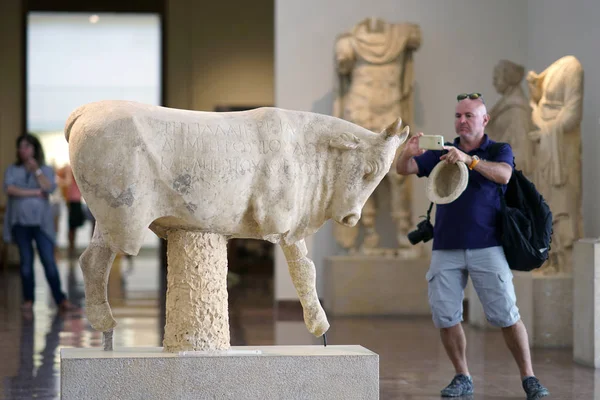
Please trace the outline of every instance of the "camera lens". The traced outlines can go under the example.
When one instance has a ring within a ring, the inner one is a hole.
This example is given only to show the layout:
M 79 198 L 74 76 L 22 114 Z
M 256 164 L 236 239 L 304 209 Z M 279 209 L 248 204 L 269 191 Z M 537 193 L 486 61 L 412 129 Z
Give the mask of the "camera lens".
M 414 245 L 422 241 L 427 242 L 433 238 L 433 227 L 428 220 L 424 220 L 417 225 L 417 229 L 409 233 L 407 236 L 411 244 Z
M 408 235 L 407 235 L 409 240 L 412 245 L 416 245 L 418 243 L 422 240 L 422 233 L 418 229 L 408 233 Z

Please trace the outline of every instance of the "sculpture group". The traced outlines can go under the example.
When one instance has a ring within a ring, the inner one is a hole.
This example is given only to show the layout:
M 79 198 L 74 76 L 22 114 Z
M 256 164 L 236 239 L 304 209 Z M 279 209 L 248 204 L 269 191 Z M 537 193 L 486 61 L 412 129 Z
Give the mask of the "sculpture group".
M 508 60 L 499 61 L 493 72 L 493 85 L 502 97 L 489 111 L 490 121 L 486 129 L 492 139 L 510 143 L 514 152 L 517 166 L 531 179 L 550 205 L 554 218 L 554 231 L 549 260 L 541 270 L 545 273 L 570 272 L 572 267 L 572 248 L 575 241 L 583 236 L 582 223 L 582 209 L 581 125 L 583 94 L 583 68 L 575 56 L 566 56 L 557 60 L 540 73 L 526 72 L 524 67 Z M 336 39 L 334 49 L 337 84 L 334 108 L 334 115 L 373 130 L 377 130 L 389 123 L 397 115 L 401 115 L 404 122 L 412 125 L 414 104 L 413 95 L 413 54 L 421 46 L 421 34 L 419 26 L 411 23 L 390 23 L 378 18 L 365 18 Z M 379 200 L 387 194 L 380 186 L 365 204 L 360 223 L 351 228 L 339 225 L 334 226 L 335 239 L 343 248 L 366 255 L 377 254 L 380 243 L 375 221 Z M 406 236 L 412 225 L 412 188 L 410 177 L 400 177 L 392 171 L 387 176 L 392 218 L 396 223 L 397 248 L 401 250 L 410 247 Z M 360 225 L 364 228 L 363 243 L 357 244 Z M 521 85 L 526 75 L 529 97 Z
M 408 126 L 401 131 L 401 119 L 392 122 L 379 134 L 342 119 L 313 113 L 270 108 L 225 113 L 179 110 L 122 101 L 103 101 L 85 105 L 73 111 L 66 124 L 65 133 L 69 146 L 71 165 L 83 196 L 96 219 L 96 225 L 91 243 L 80 259 L 85 285 L 87 317 L 94 329 L 109 333 L 116 324 L 107 300 L 106 291 L 109 270 L 116 253 L 138 254 L 147 228 L 166 239 L 171 231 L 207 232 L 233 238 L 263 239 L 280 244 L 286 257 L 292 279 L 303 307 L 307 330 L 319 337 L 328 330 L 329 324 L 317 296 L 314 263 L 308 258 L 304 238 L 314 233 L 330 218 L 346 226 L 354 226 L 360 218 L 362 207 L 390 168 L 398 148 L 408 135 Z
M 583 68 L 575 56 L 564 56 L 539 73 L 528 71 L 526 78 L 530 98 L 525 97 L 521 84 L 525 74 L 524 67 L 506 60 L 499 62 L 494 71 L 494 86 L 502 97 L 490 111 L 490 122 L 487 129 L 493 140 L 509 142 L 513 148 L 517 165 L 534 183 L 549 205 L 553 214 L 553 235 L 549 261 L 540 269 L 545 274 L 572 272 L 572 251 L 575 241 L 583 236 L 582 217 L 581 123 L 583 108 Z

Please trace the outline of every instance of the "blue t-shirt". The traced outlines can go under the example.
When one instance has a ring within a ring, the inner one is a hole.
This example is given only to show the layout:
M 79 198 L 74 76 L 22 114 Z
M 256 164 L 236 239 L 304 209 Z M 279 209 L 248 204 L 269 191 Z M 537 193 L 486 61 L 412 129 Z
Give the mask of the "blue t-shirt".
M 498 184 L 486 178 L 477 171 L 469 170 L 469 180 L 466 189 L 456 200 L 448 204 L 437 204 L 434 226 L 433 250 L 452 249 L 471 249 L 492 247 L 501 245 L 498 228 L 498 213 L 500 209 L 500 195 L 498 191 Z M 504 162 L 514 168 L 512 147 L 506 144 L 501 147 L 493 159 L 489 155 L 489 146 L 494 143 L 486 134 L 480 147 L 467 153 L 472 156 L 477 155 L 483 160 L 494 162 Z M 445 152 L 440 150 L 430 150 L 419 156 L 414 157 L 419 170 L 416 176 L 427 177 L 440 160 L 440 156 Z M 460 139 L 458 136 L 454 141 L 454 146 L 459 147 Z M 506 189 L 506 185 L 502 185 L 503 193 Z

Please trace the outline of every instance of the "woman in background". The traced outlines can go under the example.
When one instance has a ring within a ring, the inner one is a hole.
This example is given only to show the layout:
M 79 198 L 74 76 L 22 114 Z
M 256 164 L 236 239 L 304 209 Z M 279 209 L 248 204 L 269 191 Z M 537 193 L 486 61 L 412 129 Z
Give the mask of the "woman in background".
M 17 161 L 7 168 L 4 179 L 4 190 L 8 197 L 4 227 L 4 239 L 7 243 L 12 242 L 17 245 L 20 257 L 20 268 L 23 292 L 23 310 L 31 310 L 34 302 L 35 283 L 34 276 L 34 252 L 32 244 L 35 240 L 37 250 L 44 268 L 45 274 L 54 299 L 59 309 L 66 310 L 74 308 L 62 292 L 60 278 L 54 256 L 54 245 L 56 238 L 53 210 L 48 197 L 56 188 L 54 169 L 44 163 L 44 154 L 40 143 L 36 137 L 28 133 L 17 138 Z

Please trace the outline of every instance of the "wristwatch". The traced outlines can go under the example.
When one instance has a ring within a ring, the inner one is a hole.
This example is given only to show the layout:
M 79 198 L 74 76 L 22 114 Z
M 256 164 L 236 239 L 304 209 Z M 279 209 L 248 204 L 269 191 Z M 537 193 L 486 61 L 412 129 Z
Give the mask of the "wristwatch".
M 35 171 L 35 175 L 38 176 L 39 176 L 43 173 L 41 169 L 39 168 Z
M 468 167 L 471 171 L 475 167 L 480 160 L 480 159 L 477 155 L 473 155 L 475 156 L 472 156 L 472 161 L 470 165 Z

